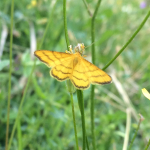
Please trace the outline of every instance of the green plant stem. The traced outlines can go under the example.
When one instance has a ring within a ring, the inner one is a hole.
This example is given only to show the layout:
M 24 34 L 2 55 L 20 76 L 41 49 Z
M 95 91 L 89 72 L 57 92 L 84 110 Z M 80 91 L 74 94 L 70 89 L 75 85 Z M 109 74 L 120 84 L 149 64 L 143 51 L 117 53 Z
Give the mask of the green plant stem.
M 81 113 L 82 124 L 82 128 L 83 140 L 83 145 L 82 150 L 85 150 L 86 140 L 86 133 L 85 122 L 84 109 L 84 104 L 83 95 L 83 91 L 79 90 L 77 90 L 77 96 L 80 109 Z M 88 141 L 87 142 L 88 144 Z
M 145 149 L 143 150 L 148 150 L 148 148 L 150 145 L 150 140 L 149 138 L 148 144 L 147 144 Z
M 9 70 L 9 74 L 8 89 L 8 96 L 7 111 L 7 120 L 6 133 L 5 146 L 5 150 L 8 150 L 8 141 L 9 127 L 9 122 L 10 108 L 11 94 L 11 82 L 12 68 L 12 51 L 13 37 L 13 22 L 14 8 L 14 0 L 12 0 L 11 7 L 11 18 L 10 33 L 10 53 L 9 58 L 10 56 L 9 60 L 10 60 Z
M 83 2 L 86 8 L 88 13 L 90 16 L 91 18 L 92 16 L 92 14 L 86 2 L 86 0 L 83 0 Z
M 22 146 L 22 134 L 21 129 L 20 120 L 18 120 L 17 125 L 17 134 L 18 138 L 17 136 L 18 142 L 18 150 L 22 150 L 23 149 Z
M 24 90 L 23 95 L 21 99 L 21 101 L 19 107 L 18 113 L 14 124 L 13 127 L 10 138 L 9 142 L 8 149 L 9 150 L 11 145 L 14 134 L 16 129 L 17 123 L 19 119 L 22 108 L 22 106 L 24 102 L 26 93 L 30 82 L 32 77 L 32 75 L 34 71 L 36 64 L 36 60 L 34 60 L 34 64 L 30 74 L 26 85 Z M 48 27 L 50 23 L 50 22 L 51 21 L 49 17 L 49 22 L 48 22 L 43 36 L 39 47 L 40 50 L 43 44 L 43 42 L 47 33 Z
M 110 67 L 110 63 L 111 65 L 113 61 L 120 55 L 131 42 L 135 37 L 144 25 L 149 17 L 150 15 L 150 11 L 149 11 L 144 19 L 140 25 L 135 32 L 127 42 L 122 48 L 115 56 L 103 69 L 104 71 L 109 65 Z
M 66 38 L 67 50 L 69 47 L 70 43 L 69 43 L 68 30 L 67 30 L 67 18 L 66 18 L 66 0 L 63 0 L 63 17 L 64 17 L 64 29 L 65 29 L 65 38 Z M 74 113 L 74 106 L 72 105 L 72 111 Z M 76 125 L 74 120 L 74 128 L 76 130 Z M 75 136 L 77 138 L 77 132 L 75 131 Z M 78 148 L 78 142 L 76 141 L 76 144 Z M 75 118 L 75 115 L 73 114 L 74 119 Z M 76 140 L 77 140 L 77 139 Z
M 23 103 L 25 98 L 25 94 L 27 91 L 29 84 L 31 80 L 32 74 L 33 74 L 36 62 L 35 60 L 34 63 L 31 73 L 29 77 L 25 88 L 24 93 L 21 100 L 21 104 L 20 102 L 18 113 L 13 127 L 10 139 L 8 147 L 8 150 L 9 150 L 12 142 L 12 139 L 14 135 L 15 129 L 16 131 L 17 122 L 19 121 L 20 115 L 22 108 Z
M 91 128 L 92 136 L 92 140 L 93 150 L 95 150 L 96 149 L 95 144 L 95 134 L 94 130 L 95 132 L 94 118 L 94 101 L 95 103 L 94 98 L 94 91 L 95 87 L 96 86 L 92 85 L 91 90 L 91 105 L 90 109 L 91 113 Z
M 79 103 L 80 111 L 81 111 L 82 125 L 83 139 L 83 150 L 85 150 L 85 143 L 87 143 L 87 148 L 89 149 L 88 141 L 86 135 L 85 124 L 84 109 L 84 105 L 81 104 L 81 108 Z M 66 0 L 63 0 L 63 11 L 64 23 L 65 35 L 67 47 L 68 50 L 70 44 L 69 41 L 68 33 L 67 26 L 66 11 Z M 83 94 L 81 90 L 77 90 L 78 103 L 81 99 L 82 100 L 81 103 L 83 103 Z M 79 95 L 81 96 L 78 96 Z
M 86 141 L 87 149 L 90 150 L 89 147 L 88 139 L 87 138 L 87 133 L 86 135 Z
M 126 111 L 127 116 L 126 123 L 126 128 L 125 135 L 124 139 L 123 150 L 127 150 L 129 137 L 130 130 L 131 122 L 131 112 L 130 108 L 127 108 Z
M 69 41 L 68 32 L 67 28 L 67 24 L 66 11 L 66 0 L 63 0 L 63 12 L 64 22 L 65 36 L 67 47 L 68 50 L 70 44 Z
M 70 94 L 72 107 L 72 112 L 74 125 L 75 136 L 76 142 L 76 146 L 77 150 L 79 150 L 78 140 L 77 135 L 76 123 L 75 116 L 74 108 L 73 95 L 71 92 Z
M 92 41 L 91 40 L 92 46 L 92 63 L 95 64 L 95 19 L 101 2 L 101 0 L 98 0 L 98 2 L 96 6 L 96 8 L 93 15 L 91 22 L 91 39 Z M 90 106 L 91 114 L 91 124 L 92 140 L 93 150 L 96 150 L 95 138 L 95 134 L 94 132 L 95 128 L 94 121 L 94 91 L 95 87 L 96 86 L 92 85 L 91 90 L 91 108 Z
M 77 90 L 78 105 L 79 105 L 80 112 L 82 116 L 81 108 L 82 109 L 82 104 L 81 104 L 80 96 L 81 96 L 81 92 L 82 92 L 81 90 Z M 89 150 L 89 143 L 88 143 L 87 134 L 86 134 L 86 145 L 87 145 L 87 148 Z M 86 128 L 85 128 L 85 133 L 86 133 Z M 84 112 L 83 112 L 83 115 L 84 115 Z M 83 117 L 84 119 L 85 117 Z M 82 122 L 83 122 L 83 119 Z M 82 93 L 83 94 L 83 93 Z M 83 96 L 83 95 L 82 95 Z M 85 121 L 84 121 L 85 122 Z
M 139 129 L 140 128 L 141 120 L 142 119 L 139 119 L 138 126 L 134 135 L 129 146 L 128 150 L 131 150 L 131 148 L 136 137 Z

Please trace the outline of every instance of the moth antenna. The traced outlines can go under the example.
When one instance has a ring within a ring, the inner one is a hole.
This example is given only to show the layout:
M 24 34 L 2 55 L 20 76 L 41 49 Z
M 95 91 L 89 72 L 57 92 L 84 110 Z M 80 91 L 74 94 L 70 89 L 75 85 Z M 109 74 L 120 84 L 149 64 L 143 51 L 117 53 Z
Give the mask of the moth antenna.
M 93 43 L 88 46 L 85 47 L 85 49 L 89 47 L 95 43 L 94 41 Z

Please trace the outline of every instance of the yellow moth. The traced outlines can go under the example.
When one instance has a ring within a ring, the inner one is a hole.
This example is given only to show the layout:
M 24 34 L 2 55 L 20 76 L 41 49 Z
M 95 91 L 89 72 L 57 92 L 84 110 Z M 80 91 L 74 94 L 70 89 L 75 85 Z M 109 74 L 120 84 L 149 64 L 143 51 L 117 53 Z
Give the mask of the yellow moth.
M 69 51 L 66 51 L 66 53 L 62 52 L 58 52 L 45 50 L 38 50 L 34 53 L 36 57 L 37 57 L 44 63 L 49 67 L 51 68 L 50 73 L 50 75 L 59 81 L 63 81 L 69 79 L 70 79 L 73 85 L 78 89 L 84 90 L 88 88 L 89 88 L 90 84 L 106 84 L 111 83 L 112 80 L 110 76 L 106 73 L 85 59 L 84 58 L 82 55 L 85 48 L 83 43 L 79 43 L 75 48 L 75 53 L 73 53 L 72 48 L 72 46 L 71 45 Z

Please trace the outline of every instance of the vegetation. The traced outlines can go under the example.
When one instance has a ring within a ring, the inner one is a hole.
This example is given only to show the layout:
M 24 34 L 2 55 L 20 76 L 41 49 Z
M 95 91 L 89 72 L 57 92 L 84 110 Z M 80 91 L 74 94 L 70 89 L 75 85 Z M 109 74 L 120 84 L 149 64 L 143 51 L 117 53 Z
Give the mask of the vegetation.
M 64 52 L 67 48 L 64 23 L 64 15 L 63 10 L 64 6 L 63 1 L 56 0 L 50 1 L 35 0 L 29 1 L 24 0 L 20 1 L 14 0 L 14 13 L 13 10 L 13 1 L 3 0 L 0 5 L 0 87 L 0 150 L 60 150 L 72 150 L 77 148 L 76 144 L 73 119 L 72 114 L 72 99 L 73 97 L 79 150 L 83 147 L 82 125 L 80 109 L 80 103 L 78 106 L 78 100 L 81 91 L 75 92 L 71 98 L 69 93 L 66 88 L 66 82 L 59 82 L 49 76 L 49 68 L 34 57 L 34 51 L 38 49 L 43 49 Z M 81 1 L 66 1 L 66 9 L 67 29 L 69 42 L 73 47 L 82 42 L 86 47 L 84 54 L 87 55 L 86 59 L 96 64 L 99 68 L 104 69 L 112 78 L 112 83 L 107 85 L 96 85 L 93 91 L 94 107 L 94 119 L 95 149 L 93 145 L 93 135 L 91 129 L 91 87 L 83 92 L 85 123 L 86 135 L 90 149 L 103 150 L 122 150 L 130 149 L 130 142 L 133 150 L 148 149 L 150 142 L 150 126 L 149 122 L 150 116 L 149 110 L 150 106 L 150 101 L 143 96 L 141 89 L 145 88 L 150 92 L 150 71 L 149 40 L 150 29 L 149 28 L 150 21 L 148 18 L 150 14 L 149 7 L 149 1 L 133 1 L 123 0 L 117 1 L 113 0 L 103 1 L 99 4 L 94 22 L 94 30 L 95 36 L 94 43 L 91 42 L 91 26 L 92 16 L 98 5 L 98 0 Z M 105 67 L 123 47 L 128 42 L 127 46 L 119 56 L 106 69 Z M 140 26 L 142 27 L 132 41 L 129 40 Z M 7 131 L 9 125 L 8 142 L 6 147 Z M 95 47 L 95 54 L 93 58 L 93 47 L 93 43 Z M 145 17 L 145 22 L 141 24 L 144 19 Z M 9 107 L 9 99 L 11 100 Z M 8 113 L 10 107 L 10 114 Z

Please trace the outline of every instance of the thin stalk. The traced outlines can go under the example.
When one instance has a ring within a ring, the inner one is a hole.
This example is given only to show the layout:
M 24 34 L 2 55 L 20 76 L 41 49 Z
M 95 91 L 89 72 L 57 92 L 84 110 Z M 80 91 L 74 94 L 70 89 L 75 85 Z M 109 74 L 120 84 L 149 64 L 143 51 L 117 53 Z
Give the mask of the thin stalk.
M 83 109 L 81 106 L 80 108 L 80 104 L 79 104 L 80 110 L 81 112 L 81 108 L 82 108 L 81 116 L 82 120 L 82 125 L 83 139 L 83 150 L 85 150 L 85 142 L 87 145 L 88 150 L 89 150 L 89 146 L 88 141 L 86 136 L 85 125 L 84 109 L 84 105 L 83 104 Z M 70 44 L 69 41 L 68 33 L 67 26 L 66 11 L 66 0 L 63 0 L 63 11 L 64 23 L 65 35 L 67 47 L 68 50 Z M 80 96 L 81 96 L 82 97 L 81 104 L 83 101 L 83 94 L 81 90 L 77 90 L 78 103 L 79 103 L 80 99 Z M 80 95 L 79 98 L 78 95 Z
M 83 0 L 85 6 L 89 15 L 90 15 L 91 18 L 92 16 L 92 14 L 86 2 L 86 0 Z
M 129 147 L 128 150 L 131 150 L 131 148 L 136 137 L 139 129 L 140 127 L 141 122 L 142 122 L 141 118 L 140 117 L 138 124 L 138 126 L 134 135 L 132 139 Z
M 81 90 L 77 90 L 77 96 L 80 109 L 81 113 L 82 125 L 82 129 L 83 141 L 83 145 L 82 150 L 85 150 L 86 146 L 85 148 L 86 144 L 86 134 L 85 121 L 84 108 L 83 92 Z M 88 146 L 88 142 L 87 140 L 87 144 Z
M 7 112 L 7 119 L 6 134 L 5 145 L 5 149 L 8 150 L 8 141 L 9 127 L 9 122 L 10 108 L 11 94 L 11 82 L 12 68 L 12 51 L 13 37 L 13 22 L 14 8 L 14 0 L 12 0 L 11 7 L 11 18 L 10 33 L 10 53 L 9 58 L 10 56 L 9 60 L 10 60 L 9 70 L 9 74 L 8 89 L 8 97 Z
M 148 144 L 147 144 L 145 149 L 143 150 L 148 150 L 148 149 L 150 145 L 150 140 L 149 138 Z
M 68 50 L 70 44 L 69 41 L 68 32 L 67 28 L 67 24 L 66 11 L 66 0 L 63 0 L 63 12 L 64 22 L 65 36 L 67 47 Z
M 95 64 L 95 19 L 101 2 L 101 0 L 99 0 L 96 6 L 96 8 L 93 15 L 91 22 L 91 43 L 93 43 L 92 46 L 92 50 L 91 48 L 92 52 L 92 63 Z M 95 87 L 96 86 L 92 85 L 91 90 L 91 109 L 90 107 L 91 113 L 91 124 L 92 140 L 93 150 L 96 150 L 95 138 L 95 134 L 94 132 L 95 128 L 94 121 L 94 91 Z
M 91 105 L 90 109 L 91 113 L 91 128 L 92 136 L 92 140 L 93 150 L 97 149 L 96 148 L 95 143 L 95 131 L 94 133 L 95 129 L 94 118 L 94 103 L 95 105 L 94 96 L 94 91 L 95 87 L 96 86 L 92 85 L 91 90 Z
M 75 116 L 74 108 L 73 95 L 71 92 L 70 94 L 72 107 L 72 112 L 74 125 L 75 137 L 76 142 L 76 146 L 77 150 L 79 150 L 78 140 L 77 135 L 76 123 Z
M 113 63 L 113 62 L 125 49 L 132 41 L 141 29 L 143 27 L 150 15 L 150 11 L 149 11 L 144 19 L 135 32 L 127 42 L 122 48 L 115 56 L 103 69 L 104 70 Z
M 18 138 L 17 136 L 18 142 L 18 150 L 22 150 L 22 138 L 21 125 L 20 120 L 18 120 L 17 125 L 17 134 Z
M 19 107 L 18 113 L 13 127 L 10 138 L 9 142 L 8 149 L 9 150 L 11 145 L 14 134 L 16 129 L 17 123 L 19 119 L 21 110 L 22 110 L 22 106 L 24 102 L 27 90 L 32 77 L 32 75 L 34 71 L 36 64 L 36 60 L 34 60 L 33 68 L 32 69 L 30 74 L 26 85 L 24 90 L 23 95 L 21 99 L 21 101 Z M 44 32 L 44 34 L 41 41 L 39 48 L 40 50 L 43 44 L 43 42 L 47 33 L 48 27 L 50 23 L 51 19 L 50 21 L 50 16 L 49 18 L 49 22 L 48 22 Z
M 29 77 L 25 88 L 24 93 L 22 97 L 21 102 L 19 106 L 19 108 L 15 122 L 13 127 L 10 139 L 8 147 L 8 150 L 9 150 L 11 145 L 14 134 L 16 129 L 17 123 L 20 117 L 21 109 L 22 111 L 22 106 L 24 102 L 25 97 L 25 93 L 27 92 L 28 87 L 31 80 L 32 74 L 33 74 L 36 62 L 35 60 L 34 63 L 31 73 Z
M 63 0 L 63 14 L 64 22 L 65 36 L 67 47 L 68 50 L 70 44 L 69 41 L 68 32 L 67 28 L 67 24 L 66 11 L 66 0 Z M 75 135 L 76 141 L 76 145 L 78 149 L 77 135 L 76 128 L 75 120 L 74 123 Z M 74 105 L 72 105 L 73 118 L 75 119 L 74 110 Z
M 78 103 L 81 115 L 82 115 L 81 109 L 82 109 L 81 99 L 80 98 L 81 94 L 80 94 L 82 91 L 81 90 L 77 90 L 77 93 Z M 86 132 L 86 128 L 85 127 L 86 140 L 87 149 L 89 150 L 89 145 Z M 85 122 L 83 119 L 82 122 Z M 83 114 L 84 115 L 84 111 Z M 84 118 L 86 117 L 82 117 Z M 82 94 L 83 94 L 84 93 L 82 93 Z M 81 117 L 81 119 L 82 119 L 82 118 Z M 80 91 L 81 91 L 81 92 L 80 92 Z
M 87 138 L 87 133 L 86 135 L 86 141 L 87 149 L 90 150 L 89 147 L 88 139 Z
M 127 116 L 126 123 L 126 129 L 124 141 L 123 148 L 123 150 L 127 150 L 129 137 L 130 130 L 131 122 L 131 112 L 130 108 L 127 108 L 126 111 Z

